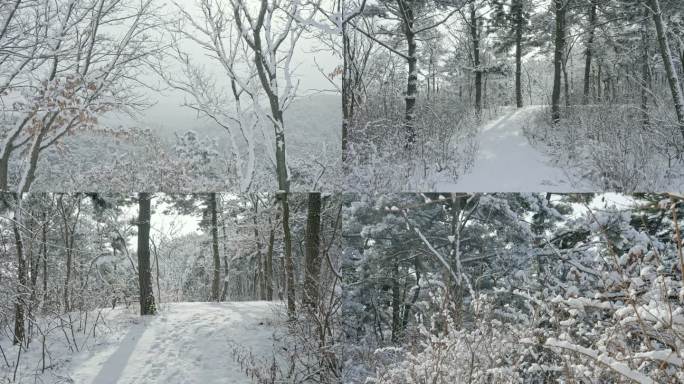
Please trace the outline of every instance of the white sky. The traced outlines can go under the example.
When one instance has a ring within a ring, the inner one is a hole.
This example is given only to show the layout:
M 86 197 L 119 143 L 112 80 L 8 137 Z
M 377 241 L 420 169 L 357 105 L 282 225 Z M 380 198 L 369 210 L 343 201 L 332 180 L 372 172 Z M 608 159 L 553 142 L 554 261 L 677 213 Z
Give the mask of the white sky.
M 179 237 L 190 234 L 200 232 L 199 223 L 201 219 L 200 215 L 186 215 L 174 213 L 168 214 L 163 212 L 170 206 L 168 204 L 161 202 L 159 198 L 161 194 L 153 194 L 151 204 L 152 208 L 150 236 L 154 239 L 161 237 Z M 137 217 L 138 211 L 138 204 L 123 207 L 122 219 L 126 220 Z M 133 236 L 128 239 L 128 247 L 131 252 L 137 252 L 137 237 Z

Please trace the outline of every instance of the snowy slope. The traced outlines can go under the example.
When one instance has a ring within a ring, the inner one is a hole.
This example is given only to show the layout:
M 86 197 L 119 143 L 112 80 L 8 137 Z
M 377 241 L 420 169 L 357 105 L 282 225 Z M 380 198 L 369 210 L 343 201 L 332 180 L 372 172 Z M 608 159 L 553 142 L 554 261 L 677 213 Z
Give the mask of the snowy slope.
M 47 371 L 38 380 L 46 383 L 107 384 L 159 383 L 172 384 L 252 383 L 235 360 L 233 353 L 234 346 L 239 345 L 241 350 L 251 351 L 256 358 L 271 362 L 279 328 L 279 305 L 267 302 L 235 302 L 231 303 L 181 303 L 165 304 L 158 315 L 141 318 L 130 311 L 115 310 L 105 314 L 108 325 L 113 331 L 106 341 L 91 346 L 72 356 L 61 355 L 54 350 L 52 354 L 64 359 L 59 365 L 63 365 L 59 373 Z M 35 382 L 31 371 L 39 365 L 39 354 L 28 353 L 22 360 L 20 382 Z M 31 349 L 40 349 L 40 344 L 36 343 Z
M 550 164 L 550 159 L 532 146 L 524 135 L 523 130 L 524 125 L 532 115 L 539 112 L 541 106 L 527 106 L 504 116 L 484 126 L 479 134 L 479 151 L 472 168 L 468 174 L 464 175 L 455 183 L 441 183 L 436 186 L 436 190 L 440 191 L 517 192 L 544 191 L 554 192 L 577 191 L 582 187 L 574 184 L 563 170 Z

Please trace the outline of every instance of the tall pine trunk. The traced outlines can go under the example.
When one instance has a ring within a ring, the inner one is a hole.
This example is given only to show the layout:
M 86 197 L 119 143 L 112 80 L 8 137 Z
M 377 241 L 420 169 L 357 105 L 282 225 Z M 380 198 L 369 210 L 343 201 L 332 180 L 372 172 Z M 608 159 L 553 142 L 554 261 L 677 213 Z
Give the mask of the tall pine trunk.
M 275 238 L 275 231 L 269 216 L 269 227 L 270 229 L 268 247 L 266 256 L 265 265 L 264 277 L 266 288 L 266 300 L 271 301 L 273 300 L 273 254 Z
M 308 193 L 308 205 L 305 244 L 305 268 L 304 291 L 304 305 L 313 310 L 318 307 L 319 295 L 319 286 L 321 263 L 320 251 L 321 197 L 321 193 Z
M 289 210 L 288 193 L 280 193 L 278 197 L 279 197 L 281 203 L 283 219 L 284 250 L 285 252 L 284 264 L 286 283 L 287 309 L 289 318 L 292 319 L 296 317 L 296 307 L 294 266 L 294 262 L 292 252 L 292 243 L 289 219 L 290 214 Z
M 473 47 L 473 60 L 475 80 L 475 105 L 476 115 L 480 118 L 482 109 L 482 72 L 480 66 L 480 56 L 479 39 L 476 10 L 474 4 L 471 4 L 470 11 L 471 11 L 470 18 L 470 29 Z
M 680 132 L 684 138 L 684 100 L 678 77 L 672 60 L 672 56 L 666 32 L 659 0 L 650 0 L 657 36 L 661 54 L 672 96 Z
M 151 276 L 150 249 L 150 231 L 151 209 L 151 199 L 150 194 L 141 192 L 138 196 L 139 209 L 138 218 L 138 242 L 137 247 L 138 263 L 140 315 L 155 315 L 156 309 Z
M 21 206 L 21 194 L 18 194 L 15 200 L 17 205 L 15 211 L 13 223 L 12 222 L 17 258 L 17 270 L 18 282 L 15 306 L 15 319 L 13 345 L 20 345 L 25 339 L 25 316 L 26 304 L 27 274 L 26 261 L 23 249 L 23 241 L 17 224 L 22 221 Z
M 404 21 L 403 26 L 406 39 L 408 52 L 407 53 L 408 73 L 407 86 L 405 98 L 405 111 L 404 124 L 406 139 L 406 146 L 410 147 L 415 143 L 416 135 L 414 123 L 415 113 L 415 108 L 418 90 L 417 67 L 417 45 L 416 36 L 413 30 L 414 24 L 413 6 L 407 0 L 399 0 L 403 8 Z
M 521 86 L 522 66 L 521 62 L 522 58 L 522 42 L 524 22 L 523 15 L 523 7 L 522 0 L 515 0 L 515 14 L 516 34 L 515 47 L 516 45 L 515 59 L 516 63 L 515 74 L 515 84 L 516 104 L 517 108 L 523 108 L 523 99 Z
M 209 207 L 211 215 L 212 252 L 213 260 L 213 275 L 211 292 L 212 298 L 211 296 L 212 301 L 220 301 L 220 267 L 221 267 L 219 250 L 218 229 L 217 197 L 215 192 L 211 192 L 209 198 Z
M 554 124 L 558 123 L 560 120 L 560 109 L 561 87 L 562 64 L 565 45 L 565 12 L 566 8 L 564 4 L 564 0 L 554 0 L 555 16 L 555 39 L 554 62 L 554 72 L 552 98 L 552 120 Z
M 595 28 L 597 13 L 597 0 L 591 0 L 589 15 L 588 37 L 586 44 L 585 62 L 583 98 L 582 102 L 584 105 L 588 104 L 589 100 L 591 84 L 591 70 L 593 51 L 593 46 L 595 35 Z

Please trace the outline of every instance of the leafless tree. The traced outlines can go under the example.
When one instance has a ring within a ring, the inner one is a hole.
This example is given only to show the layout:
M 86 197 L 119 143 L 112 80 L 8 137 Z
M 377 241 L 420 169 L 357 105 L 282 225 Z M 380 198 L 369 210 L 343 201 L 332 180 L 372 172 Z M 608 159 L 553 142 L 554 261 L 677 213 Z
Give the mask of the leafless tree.
M 0 104 L 2 108 L 0 118 L 0 189 L 28 192 L 35 178 L 40 154 L 47 149 L 63 143 L 66 136 L 82 130 L 97 130 L 109 132 L 98 124 L 98 117 L 110 111 L 132 111 L 143 104 L 143 98 L 134 90 L 148 55 L 160 48 L 154 40 L 152 30 L 157 24 L 151 0 L 128 2 L 117 0 L 17 0 L 0 4 Z

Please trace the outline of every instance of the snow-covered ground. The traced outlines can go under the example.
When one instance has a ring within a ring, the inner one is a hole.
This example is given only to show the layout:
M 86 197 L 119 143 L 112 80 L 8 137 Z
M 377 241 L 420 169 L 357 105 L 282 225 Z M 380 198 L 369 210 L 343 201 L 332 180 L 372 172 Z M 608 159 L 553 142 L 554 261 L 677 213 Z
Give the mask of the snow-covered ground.
M 442 182 L 436 185 L 436 190 L 445 192 L 452 191 L 468 192 L 472 191 L 483 192 L 529 192 L 536 191 L 561 192 L 578 191 L 586 189 L 572 180 L 564 170 L 551 164 L 551 159 L 533 147 L 523 133 L 523 128 L 533 115 L 540 112 L 542 106 L 527 106 L 507 114 L 483 126 L 479 135 L 479 150 L 471 171 L 464 175 L 454 183 Z
M 79 352 L 69 353 L 62 332 L 53 332 L 47 343 L 49 353 L 52 357 L 48 364 L 51 368 L 40 374 L 42 362 L 41 344 L 39 340 L 34 340 L 29 351 L 23 353 L 17 375 L 17 383 L 130 384 L 156 383 L 173 384 L 251 383 L 240 363 L 236 361 L 234 350 L 250 351 L 253 357 L 266 363 L 274 358 L 274 348 L 278 343 L 281 320 L 279 305 L 269 302 L 232 302 L 228 303 L 181 303 L 163 304 L 157 316 L 141 317 L 135 313 L 137 306 L 132 306 L 128 309 L 102 310 L 108 331 L 87 342 L 81 338 L 82 345 Z M 16 359 L 17 347 L 11 347 L 10 340 L 4 339 L 1 344 L 10 359 Z M 0 382 L 13 377 L 13 370 L 5 366 L 0 371 Z

